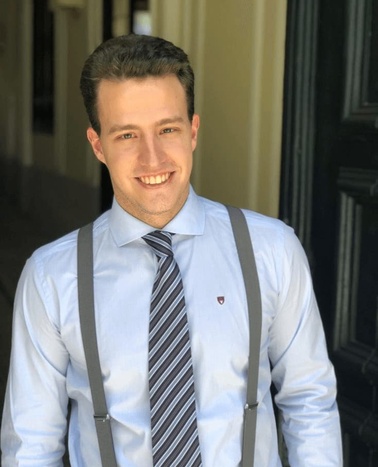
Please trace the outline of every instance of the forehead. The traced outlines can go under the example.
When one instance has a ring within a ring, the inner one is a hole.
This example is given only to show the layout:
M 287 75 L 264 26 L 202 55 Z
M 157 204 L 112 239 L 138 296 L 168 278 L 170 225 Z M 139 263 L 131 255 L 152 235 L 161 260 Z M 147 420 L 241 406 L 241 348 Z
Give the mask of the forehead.
M 148 92 L 150 94 L 154 93 L 168 97 L 186 97 L 184 87 L 176 76 L 172 74 L 161 76 L 151 76 L 140 78 L 131 78 L 112 80 L 108 79 L 104 79 L 99 82 L 97 93 L 97 100 L 101 101 L 104 97 L 108 97 L 116 94 L 121 95 L 128 95 L 131 97 Z
M 164 118 L 172 114 L 183 116 L 187 113 L 187 106 L 185 90 L 179 80 L 175 75 L 167 75 L 160 77 L 135 78 L 120 80 L 103 80 L 99 83 L 97 99 L 98 112 L 100 120 L 122 120 L 130 118 L 142 118 L 147 116 L 151 119 L 153 115 L 159 118 Z

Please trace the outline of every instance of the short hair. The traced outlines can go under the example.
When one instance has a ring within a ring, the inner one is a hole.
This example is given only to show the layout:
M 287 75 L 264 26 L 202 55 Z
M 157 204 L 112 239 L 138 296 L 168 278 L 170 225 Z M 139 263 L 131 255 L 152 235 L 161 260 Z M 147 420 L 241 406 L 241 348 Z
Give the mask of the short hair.
M 186 94 L 187 108 L 189 120 L 192 121 L 194 110 L 194 74 L 186 53 L 181 49 L 170 42 L 159 37 L 131 34 L 116 37 L 108 40 L 99 45 L 87 59 L 83 68 L 80 81 L 80 88 L 91 126 L 99 135 L 101 131 L 97 108 L 97 90 L 101 80 L 107 80 L 118 81 L 131 78 L 145 78 L 151 76 L 165 76 L 173 73 L 183 86 Z

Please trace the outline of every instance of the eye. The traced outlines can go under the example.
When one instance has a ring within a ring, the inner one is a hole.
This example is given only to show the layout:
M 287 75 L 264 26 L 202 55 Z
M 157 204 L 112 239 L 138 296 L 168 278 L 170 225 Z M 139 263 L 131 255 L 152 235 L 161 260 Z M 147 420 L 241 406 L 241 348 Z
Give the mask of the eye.
M 120 139 L 131 139 L 135 136 L 131 133 L 127 133 L 120 135 Z
M 165 128 L 160 132 L 163 134 L 174 133 L 172 132 L 177 131 L 173 128 Z

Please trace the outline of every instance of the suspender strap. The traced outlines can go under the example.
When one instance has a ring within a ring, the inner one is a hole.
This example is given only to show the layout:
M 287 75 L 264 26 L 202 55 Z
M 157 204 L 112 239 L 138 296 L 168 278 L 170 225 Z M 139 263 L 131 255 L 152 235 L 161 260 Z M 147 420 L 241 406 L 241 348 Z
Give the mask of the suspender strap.
M 249 362 L 247 388 L 247 399 L 245 407 L 242 454 L 242 467 L 253 467 L 254 463 L 254 459 L 256 428 L 257 410 L 258 403 L 257 399 L 258 377 L 260 348 L 262 319 L 262 310 L 260 289 L 253 248 L 246 220 L 241 210 L 231 206 L 226 206 L 228 210 L 234 234 L 245 285 L 249 315 L 249 333 L 250 337 Z
M 92 234 L 93 224 L 89 224 L 79 230 L 78 237 L 78 290 L 80 323 L 89 379 L 92 395 L 95 420 L 102 465 L 108 467 L 117 467 L 116 463 L 110 423 L 110 417 L 107 410 L 97 344 L 94 307 L 93 270 L 93 241 Z M 244 279 L 249 316 L 249 333 L 250 337 L 249 362 L 247 388 L 247 398 L 245 408 L 242 453 L 242 467 L 254 467 L 254 459 L 257 410 L 257 393 L 262 316 L 260 290 L 256 266 L 251 239 L 245 217 L 240 209 L 230 206 L 226 206 L 230 217 L 238 254 Z
M 117 467 L 112 437 L 110 422 L 110 418 L 107 409 L 99 358 L 96 333 L 94 306 L 93 265 L 93 242 L 92 231 L 93 225 L 91 223 L 80 229 L 78 235 L 78 288 L 79 310 L 81 330 L 87 367 L 88 374 L 92 396 L 94 411 L 94 416 L 102 464 L 105 467 Z

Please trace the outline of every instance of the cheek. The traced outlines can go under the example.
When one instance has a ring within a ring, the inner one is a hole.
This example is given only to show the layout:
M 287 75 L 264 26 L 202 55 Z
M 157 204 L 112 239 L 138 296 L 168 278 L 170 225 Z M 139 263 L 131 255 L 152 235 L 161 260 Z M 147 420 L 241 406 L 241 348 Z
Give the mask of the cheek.
M 184 160 L 183 161 L 182 166 L 183 170 L 186 175 L 184 176 L 189 179 L 191 174 L 193 162 L 192 152 L 189 153 L 187 153 Z
M 132 151 L 126 148 L 121 144 L 115 144 L 104 148 L 104 156 L 105 162 L 108 167 L 113 167 L 123 169 L 132 163 L 133 157 Z
M 122 180 L 123 179 L 129 176 L 133 171 L 133 165 L 130 159 L 131 158 L 122 157 L 122 156 L 117 158 L 110 161 L 110 165 L 108 165 L 109 170 L 113 172 L 116 177 Z

